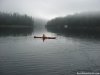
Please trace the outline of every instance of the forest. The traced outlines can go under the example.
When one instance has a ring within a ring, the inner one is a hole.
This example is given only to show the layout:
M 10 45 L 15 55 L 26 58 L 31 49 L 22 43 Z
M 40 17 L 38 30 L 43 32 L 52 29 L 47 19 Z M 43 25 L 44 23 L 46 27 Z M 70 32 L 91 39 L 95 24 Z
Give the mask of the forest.
M 17 35 L 27 35 L 32 34 L 32 33 L 34 29 L 34 19 L 32 17 L 25 15 L 21 15 L 17 13 L 9 14 L 11 13 L 1 13 L 0 11 L 0 36 L 5 36 L 12 35 L 16 36 Z
M 33 27 L 34 21 L 32 17 L 25 15 L 21 15 L 17 13 L 12 13 L 14 14 L 0 12 L 0 27 L 1 27 L 5 26 L 3 27 L 10 26 L 16 26 L 14 27 L 19 26 L 29 26 Z
M 96 34 L 100 32 L 100 12 L 92 13 L 88 13 L 84 12 L 86 13 L 79 13 L 71 15 L 70 15 L 63 17 L 58 17 L 51 20 L 47 23 L 46 27 L 49 31 L 58 32 L 62 32 L 66 33 L 70 32 L 77 33 L 89 33 L 87 34 L 92 33 Z

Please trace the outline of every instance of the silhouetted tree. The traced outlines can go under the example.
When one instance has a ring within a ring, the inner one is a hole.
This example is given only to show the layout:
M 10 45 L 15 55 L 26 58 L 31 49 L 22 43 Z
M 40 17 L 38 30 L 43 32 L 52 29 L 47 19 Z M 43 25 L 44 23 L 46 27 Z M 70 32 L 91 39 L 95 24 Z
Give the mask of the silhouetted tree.
M 0 11 L 0 25 L 5 25 L 9 26 L 10 25 L 14 25 L 21 26 L 19 25 L 24 26 L 33 26 L 34 21 L 33 21 L 32 17 L 30 17 L 26 15 L 21 15 L 17 13 L 9 14 L 5 13 L 1 13 Z
M 88 32 L 88 33 L 95 32 L 93 33 L 98 32 L 100 32 L 100 13 L 98 12 L 94 13 L 83 13 L 71 15 L 64 17 L 60 17 L 53 19 L 52 20 L 48 22 L 46 26 L 48 30 L 56 31 L 60 32 L 64 32 L 62 31 L 67 32 L 85 32 L 83 33 Z

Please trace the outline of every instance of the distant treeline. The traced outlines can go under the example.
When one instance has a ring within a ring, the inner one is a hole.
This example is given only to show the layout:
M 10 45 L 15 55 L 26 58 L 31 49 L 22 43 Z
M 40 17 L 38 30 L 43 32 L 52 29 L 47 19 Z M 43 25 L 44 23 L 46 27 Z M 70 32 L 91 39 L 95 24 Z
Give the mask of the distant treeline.
M 71 15 L 69 15 L 65 17 L 60 17 L 53 19 L 52 20 L 48 22 L 46 26 L 48 30 L 56 32 L 67 32 L 65 33 L 69 32 L 73 32 L 82 33 L 80 32 L 87 33 L 93 33 L 100 32 L 100 12 L 95 12 L 97 13 L 83 13 Z
M 20 26 L 18 27 L 22 26 L 20 27 L 25 26 L 32 26 L 33 28 L 33 24 L 34 22 L 32 18 L 33 17 L 30 17 L 26 15 L 21 15 L 17 13 L 10 14 L 6 13 L 4 13 L 0 12 L 0 24 L 1 28 L 3 26 L 7 27 L 5 26 Z

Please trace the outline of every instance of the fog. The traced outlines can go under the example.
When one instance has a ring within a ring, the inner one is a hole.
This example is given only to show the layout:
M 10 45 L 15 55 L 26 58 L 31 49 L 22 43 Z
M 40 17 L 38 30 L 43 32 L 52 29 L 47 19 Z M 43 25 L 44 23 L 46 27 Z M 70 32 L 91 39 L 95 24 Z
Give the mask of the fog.
M 100 11 L 100 0 L 0 0 L 0 11 L 2 12 L 6 12 L 10 13 L 17 12 L 21 14 L 25 14 L 35 17 L 47 19 L 51 19 L 59 16 L 63 16 L 76 13 L 84 12 L 99 11 Z

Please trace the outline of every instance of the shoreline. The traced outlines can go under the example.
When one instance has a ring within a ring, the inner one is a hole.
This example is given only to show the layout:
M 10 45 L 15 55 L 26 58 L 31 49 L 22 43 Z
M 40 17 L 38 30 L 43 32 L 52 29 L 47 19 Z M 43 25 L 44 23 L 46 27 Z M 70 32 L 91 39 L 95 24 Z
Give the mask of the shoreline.
M 0 25 L 0 28 L 33 28 L 33 26 L 29 26 L 19 25 L 21 26 L 13 25 Z

